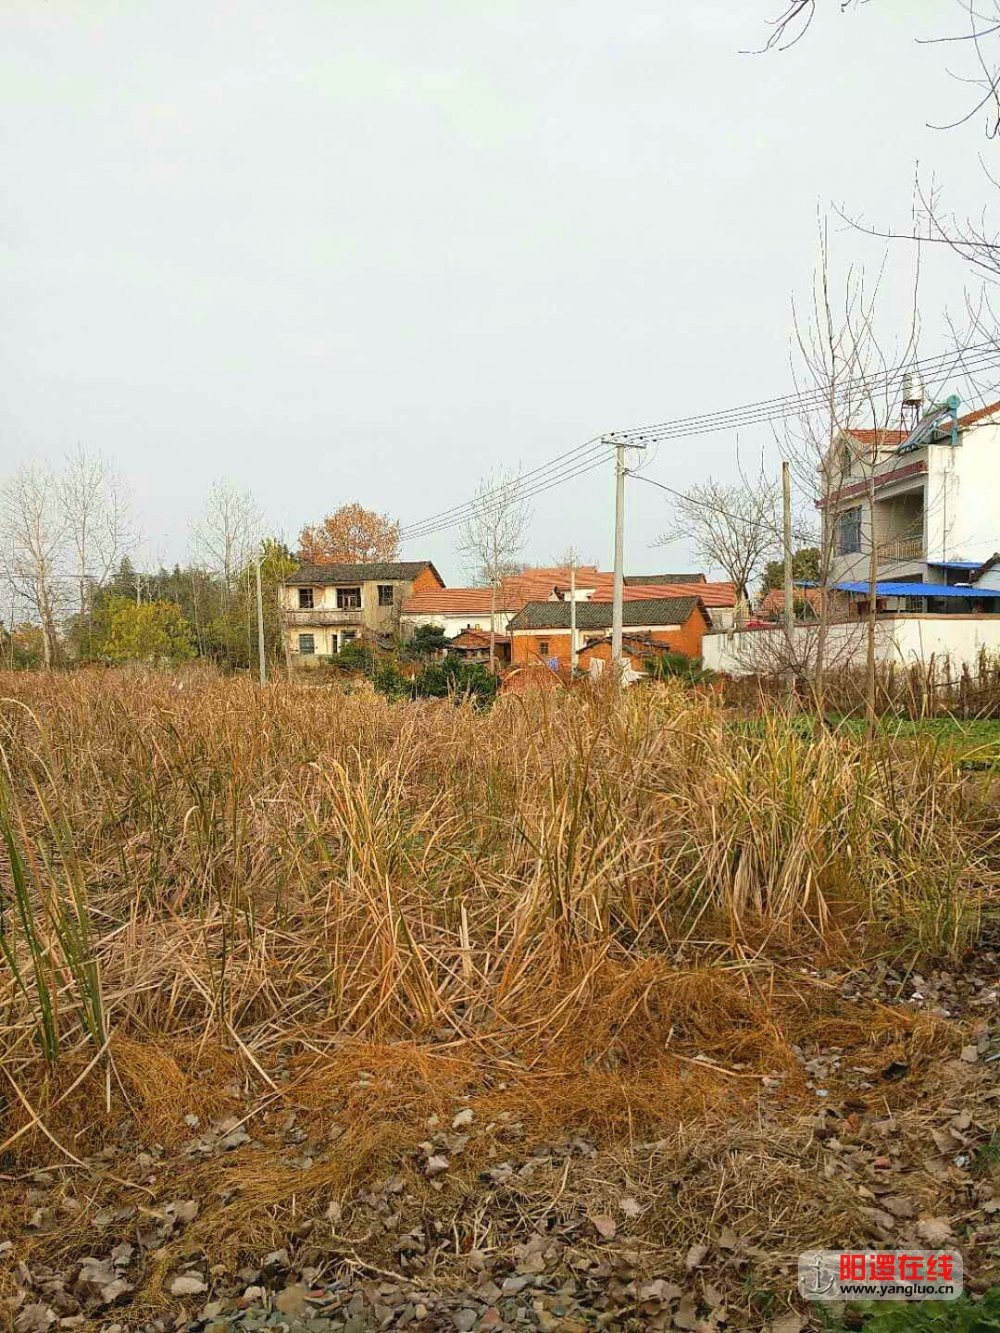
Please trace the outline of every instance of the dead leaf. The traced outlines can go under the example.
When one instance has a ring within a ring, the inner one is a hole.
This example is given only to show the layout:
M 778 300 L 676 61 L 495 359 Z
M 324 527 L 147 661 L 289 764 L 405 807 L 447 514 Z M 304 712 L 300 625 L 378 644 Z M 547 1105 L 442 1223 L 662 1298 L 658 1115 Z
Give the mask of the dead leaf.
M 692 1271 L 700 1266 L 708 1253 L 709 1247 L 705 1244 L 695 1244 L 690 1247 L 685 1259 L 685 1265 L 688 1271 Z
M 916 1208 L 910 1200 L 902 1196 L 886 1196 L 881 1199 L 881 1205 L 896 1218 L 905 1219 L 913 1218 L 916 1213 Z
M 933 1247 L 945 1244 L 952 1236 L 951 1226 L 947 1218 L 939 1217 L 919 1221 L 916 1226 L 916 1232 L 927 1244 Z
M 201 1276 L 196 1273 L 181 1274 L 173 1280 L 170 1286 L 170 1294 L 176 1296 L 199 1295 L 207 1290 L 207 1285 Z
M 306 1308 L 305 1302 L 308 1295 L 308 1288 L 302 1285 L 297 1284 L 288 1287 L 278 1293 L 274 1299 L 275 1306 L 281 1313 L 291 1316 L 301 1316 Z
M 639 1286 L 638 1297 L 640 1302 L 647 1303 L 655 1301 L 666 1304 L 680 1298 L 683 1294 L 682 1290 L 675 1284 L 663 1279 L 657 1279 Z
M 794 1310 L 772 1322 L 770 1326 L 770 1333 L 800 1333 L 805 1326 L 800 1316 Z
M 706 1281 L 703 1286 L 703 1292 L 705 1303 L 714 1309 L 724 1304 L 724 1296 L 714 1285 Z
M 599 1236 L 606 1241 L 614 1240 L 616 1233 L 616 1225 L 614 1221 L 610 1216 L 604 1215 L 597 1215 L 590 1219 Z
M 931 1136 L 939 1152 L 944 1155 L 951 1155 L 961 1143 L 948 1128 L 932 1128 Z
M 634 1219 L 642 1215 L 645 1209 L 636 1199 L 626 1196 L 619 1200 L 619 1209 L 627 1218 Z
M 673 1316 L 674 1327 L 686 1330 L 695 1330 L 699 1321 L 697 1316 L 694 1296 L 690 1293 L 686 1292 Z
M 57 1315 L 46 1305 L 33 1303 L 24 1306 L 18 1314 L 14 1322 L 15 1333 L 45 1333 L 52 1324 L 56 1322 Z

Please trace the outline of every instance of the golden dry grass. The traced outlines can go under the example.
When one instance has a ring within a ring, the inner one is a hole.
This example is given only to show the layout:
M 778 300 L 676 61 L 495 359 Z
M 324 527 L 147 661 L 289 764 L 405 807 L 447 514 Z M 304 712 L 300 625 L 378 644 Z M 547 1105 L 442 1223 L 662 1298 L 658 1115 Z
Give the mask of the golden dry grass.
M 482 1135 L 462 1165 L 471 1180 L 514 1116 L 530 1135 L 583 1131 L 610 1145 L 692 1126 L 719 1136 L 758 1112 L 762 1077 L 781 1079 L 779 1098 L 792 1107 L 804 1092 L 792 1045 L 820 1034 L 843 1049 L 909 1057 L 955 1044 L 943 1026 L 875 1005 L 848 1005 L 808 967 L 849 963 L 866 950 L 960 952 L 997 884 L 982 785 L 970 790 L 937 751 L 845 736 L 802 737 L 776 714 L 751 731 L 733 725 L 718 699 L 665 685 L 633 692 L 526 693 L 500 699 L 489 712 L 448 701 L 393 705 L 373 693 L 190 675 L 126 671 L 0 677 L 6 956 L 0 976 L 0 1050 L 8 1108 L 3 1149 L 20 1170 L 95 1153 L 127 1113 L 140 1139 L 174 1151 L 189 1134 L 182 1117 L 249 1113 L 264 1142 L 273 1112 L 294 1107 L 317 1132 L 337 1123 L 337 1148 L 306 1170 L 245 1152 L 175 1166 L 171 1191 L 208 1201 L 185 1244 L 211 1237 L 216 1248 L 274 1243 L 299 1214 L 412 1157 L 429 1116 L 447 1117 L 460 1100 L 497 1133 Z M 92 1209 L 130 1184 L 110 1177 L 55 1246 L 76 1253 Z M 774 1162 L 761 1172 L 761 1191 L 779 1187 Z M 240 1184 L 233 1198 L 217 1200 L 220 1178 Z

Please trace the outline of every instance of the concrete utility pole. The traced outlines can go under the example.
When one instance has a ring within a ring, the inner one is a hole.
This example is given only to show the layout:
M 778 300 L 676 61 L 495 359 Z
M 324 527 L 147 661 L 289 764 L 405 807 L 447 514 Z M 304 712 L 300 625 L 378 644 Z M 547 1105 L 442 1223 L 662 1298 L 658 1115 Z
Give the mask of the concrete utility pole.
M 616 479 L 615 500 L 614 571 L 612 614 L 612 667 L 621 677 L 622 665 L 622 649 L 624 573 L 623 568 L 625 478 L 627 470 L 625 464 L 625 447 L 642 448 L 646 446 L 633 444 L 627 447 L 625 440 L 615 440 L 615 475 Z
M 782 461 L 783 534 L 783 551 L 784 561 L 783 576 L 784 596 L 783 617 L 787 656 L 786 679 L 789 703 L 794 699 L 795 678 L 794 661 L 794 597 L 790 465 L 788 461 Z
M 576 588 L 576 555 L 575 551 L 571 553 L 570 568 L 570 669 L 571 679 L 576 673 L 578 664 L 577 637 Z
M 261 573 L 261 560 L 257 559 L 255 567 L 256 581 L 256 599 L 259 679 L 261 685 L 265 685 L 267 681 L 265 650 Z

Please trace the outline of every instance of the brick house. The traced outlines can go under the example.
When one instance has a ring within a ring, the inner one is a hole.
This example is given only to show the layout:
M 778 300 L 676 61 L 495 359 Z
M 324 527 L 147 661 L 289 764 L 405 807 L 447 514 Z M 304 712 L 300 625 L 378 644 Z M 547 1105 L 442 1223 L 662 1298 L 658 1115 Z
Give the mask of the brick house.
M 693 659 L 701 658 L 702 639 L 711 626 L 711 619 L 699 596 L 626 597 L 623 606 L 623 627 L 628 633 L 623 638 L 623 648 L 638 671 L 650 651 L 639 651 L 644 645 L 655 644 L 659 650 L 676 652 Z M 570 665 L 570 603 L 565 601 L 534 601 L 526 604 L 509 622 L 506 632 L 511 639 L 511 665 L 547 664 L 558 670 L 568 670 Z M 576 604 L 577 654 L 590 647 L 592 655 L 601 658 L 598 646 L 608 640 L 611 628 L 612 608 L 610 601 L 581 601 Z M 608 641 L 607 656 L 610 661 L 610 645 Z
M 456 656 L 465 661 L 485 663 L 489 661 L 491 638 L 489 630 L 467 629 L 450 639 L 447 649 L 447 654 Z M 496 633 L 493 640 L 494 659 L 502 665 L 510 662 L 510 640 L 506 635 Z
M 446 636 L 451 639 L 470 630 L 489 631 L 493 593 L 490 587 L 449 588 L 433 586 L 416 589 L 403 601 L 402 616 L 404 636 L 408 636 L 420 626 L 436 626 L 442 628 Z M 496 595 L 495 612 L 495 629 L 497 634 L 503 633 L 510 618 L 522 604 L 523 600 L 511 594 L 507 588 L 501 586 Z
M 402 604 L 413 593 L 444 587 L 443 582 L 431 561 L 410 562 L 339 563 L 326 565 L 305 565 L 283 581 L 281 592 L 281 610 L 289 651 L 297 661 L 306 663 L 334 653 L 365 635 L 388 636 L 398 633 Z

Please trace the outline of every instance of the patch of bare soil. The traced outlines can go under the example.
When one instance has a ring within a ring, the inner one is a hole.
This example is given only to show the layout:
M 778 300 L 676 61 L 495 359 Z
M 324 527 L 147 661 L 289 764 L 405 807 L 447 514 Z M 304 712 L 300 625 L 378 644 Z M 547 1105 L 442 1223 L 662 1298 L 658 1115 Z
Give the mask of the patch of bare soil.
M 441 1032 L 428 1043 L 277 1042 L 267 1065 L 239 1050 L 157 1049 L 136 1040 L 115 1043 L 111 1063 L 59 1074 L 48 1087 L 8 1096 L 6 1137 L 17 1135 L 1 1170 L 0 1241 L 5 1320 L 18 1333 L 64 1329 L 249 1330 L 274 1327 L 323 1333 L 375 1330 L 765 1330 L 788 1333 L 819 1326 L 794 1295 L 796 1254 L 816 1246 L 959 1248 L 973 1292 L 1000 1281 L 1000 1039 L 997 1032 L 997 952 L 981 948 L 958 971 L 903 975 L 881 965 L 856 972 L 675 972 L 658 963 L 592 977 L 545 1035 Z M 133 1114 L 107 1116 L 111 1079 Z

